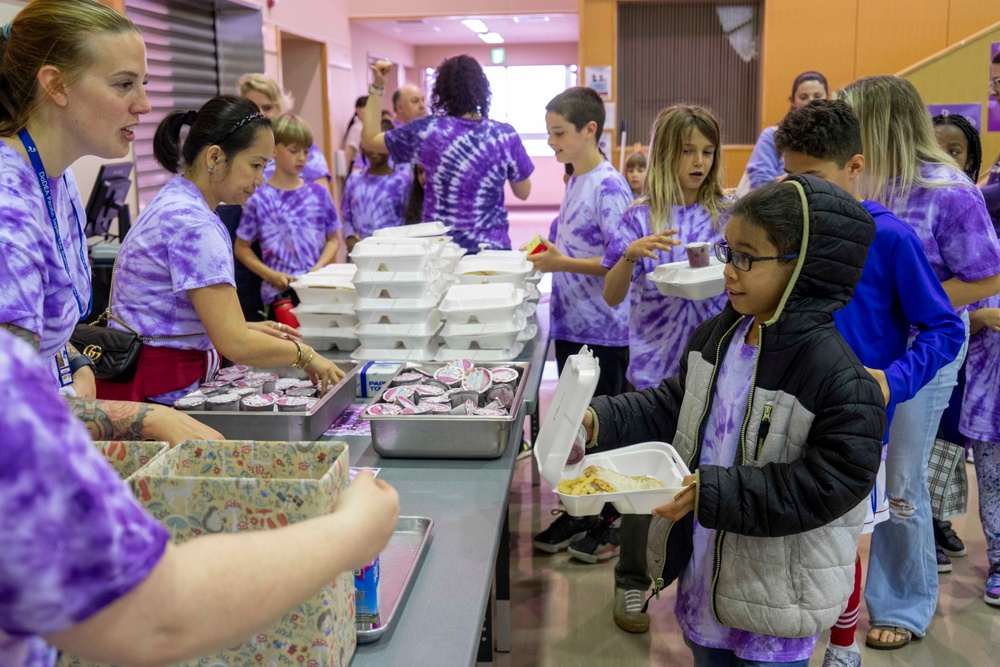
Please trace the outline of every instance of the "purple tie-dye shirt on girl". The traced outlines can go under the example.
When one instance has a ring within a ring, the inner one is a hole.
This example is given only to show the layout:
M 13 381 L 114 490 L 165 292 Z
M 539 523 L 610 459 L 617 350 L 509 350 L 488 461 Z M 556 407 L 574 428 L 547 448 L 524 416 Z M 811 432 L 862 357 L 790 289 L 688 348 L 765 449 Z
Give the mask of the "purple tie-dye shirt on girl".
M 271 269 L 296 277 L 309 272 L 319 259 L 328 237 L 343 228 L 329 191 L 316 183 L 307 181 L 296 190 L 282 190 L 266 184 L 259 188 L 244 206 L 239 226 L 236 233 L 237 237 L 248 242 L 260 241 L 263 263 Z M 261 297 L 264 304 L 271 304 L 280 293 L 279 289 L 266 282 L 262 282 Z
M 912 227 L 920 238 L 929 261 L 938 279 L 943 282 L 954 277 L 964 282 L 974 282 L 1000 273 L 1000 245 L 981 192 L 956 168 L 949 168 L 938 165 L 923 164 L 920 168 L 921 176 L 931 182 L 950 183 L 943 187 L 912 189 L 904 205 L 897 203 L 887 208 Z M 960 315 L 964 307 L 956 310 Z
M 693 552 L 686 568 L 679 577 L 675 613 L 679 625 L 687 638 L 694 643 L 710 648 L 731 650 L 742 660 L 768 662 L 790 662 L 808 658 L 813 651 L 818 635 L 801 638 L 784 638 L 741 630 L 722 625 L 716 620 L 711 607 L 711 589 L 715 571 L 715 544 L 717 531 L 706 528 L 694 520 Z M 745 339 L 754 318 L 748 316 L 737 326 L 718 372 L 712 405 L 707 421 L 699 465 L 733 466 L 739 447 L 739 439 L 753 377 L 754 364 L 757 348 L 746 344 Z
M 724 295 L 702 300 L 692 300 L 661 295 L 649 278 L 657 266 L 666 263 L 686 261 L 686 252 L 681 245 L 669 251 L 657 251 L 658 259 L 644 258 L 636 262 L 629 291 L 630 306 L 628 331 L 629 337 L 629 364 L 627 375 L 629 382 L 639 390 L 659 385 L 662 380 L 678 373 L 682 354 L 697 325 L 722 311 L 727 300 Z M 686 243 L 705 242 L 714 243 L 724 241 L 723 225 L 727 214 L 721 216 L 717 229 L 708 211 L 699 203 L 688 207 L 674 206 L 668 227 L 679 230 L 676 238 Z M 625 213 L 601 264 L 609 270 L 619 261 L 631 243 L 652 233 L 649 221 L 650 208 L 647 203 L 630 207 Z
M 960 419 L 959 430 L 967 437 L 987 442 L 1000 443 L 1000 334 L 989 327 L 985 327 L 970 337 L 966 365 L 966 384 Z M 988 308 L 1000 308 L 1000 296 L 994 296 L 969 306 L 970 311 Z
M 631 189 L 623 176 L 607 161 L 602 161 L 597 167 L 581 175 L 574 175 L 568 182 L 555 229 L 555 246 L 566 256 L 579 259 L 603 257 L 611 244 L 623 213 L 632 201 Z M 612 308 L 603 299 L 603 277 L 556 271 L 552 274 L 551 319 L 551 339 L 584 344 L 618 347 L 628 346 L 628 302 Z
M 509 226 L 504 201 L 504 186 L 506 181 L 519 182 L 528 178 L 535 169 L 517 133 L 511 125 L 487 119 L 475 120 L 446 116 L 436 116 L 414 120 L 402 127 L 385 133 L 385 139 L 390 155 L 396 164 L 416 162 L 424 168 L 426 184 L 423 217 L 424 221 L 440 221 L 453 228 L 450 233 L 454 241 L 470 252 L 479 252 L 481 242 L 494 249 L 510 249 Z
M 330 180 L 332 176 L 326 158 L 319 146 L 314 142 L 308 152 L 306 165 L 300 175 L 305 181 L 316 181 L 322 178 Z M 265 167 L 264 172 L 264 177 L 265 181 L 270 180 L 274 173 L 276 168 L 273 158 Z
M 70 272 L 64 268 L 36 173 L 14 149 L 0 141 L 0 273 L 0 323 L 11 324 L 40 335 L 40 356 L 49 361 L 68 341 L 82 314 L 72 291 L 75 284 L 85 311 L 91 298 L 89 262 L 81 262 L 80 253 L 85 240 L 80 237 L 77 215 L 84 224 L 85 209 L 71 169 L 65 172 L 65 179 L 49 177 L 48 181 Z M 55 374 L 54 360 L 50 366 Z
M 162 341 L 151 341 L 144 344 L 180 349 L 210 350 L 214 347 L 186 291 L 223 283 L 235 287 L 232 244 L 226 227 L 210 208 L 196 185 L 182 176 L 176 176 L 165 184 L 143 211 L 123 243 L 115 268 L 111 313 L 143 336 L 179 336 L 187 334 L 201 334 Z M 112 320 L 109 326 L 119 329 L 125 328 Z
M 371 237 L 373 230 L 403 225 L 405 212 L 409 199 L 413 178 L 413 171 L 410 164 L 397 164 L 392 173 L 385 175 L 370 174 L 367 167 L 353 172 L 348 178 L 344 190 L 341 206 L 345 238 L 353 236 L 359 239 Z
M 0 330 L 0 430 L 4 435 L 0 442 L 0 658 L 3 667 L 39 667 L 55 664 L 55 653 L 40 637 L 70 629 L 129 593 L 148 576 L 162 557 L 169 537 L 165 528 L 145 512 L 90 440 L 87 431 L 58 394 L 41 359 L 28 346 Z

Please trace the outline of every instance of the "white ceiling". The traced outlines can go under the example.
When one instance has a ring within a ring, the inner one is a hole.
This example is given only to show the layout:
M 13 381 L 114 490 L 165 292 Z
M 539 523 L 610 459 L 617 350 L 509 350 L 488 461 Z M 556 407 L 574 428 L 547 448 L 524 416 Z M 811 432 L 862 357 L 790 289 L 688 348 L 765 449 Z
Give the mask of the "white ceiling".
M 476 34 L 460 22 L 464 19 L 473 18 L 482 20 L 491 32 L 498 32 L 507 43 L 532 43 L 577 42 L 579 33 L 578 16 L 574 14 L 552 14 L 548 15 L 504 16 L 488 16 L 474 15 L 454 17 L 430 17 L 422 19 L 398 19 L 352 20 L 352 23 L 415 46 L 466 44 L 485 44 Z

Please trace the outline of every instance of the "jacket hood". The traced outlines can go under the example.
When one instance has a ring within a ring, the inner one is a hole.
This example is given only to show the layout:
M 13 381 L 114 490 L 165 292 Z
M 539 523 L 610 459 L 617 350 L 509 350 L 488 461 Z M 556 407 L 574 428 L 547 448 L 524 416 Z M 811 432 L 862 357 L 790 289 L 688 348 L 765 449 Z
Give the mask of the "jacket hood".
M 869 249 L 875 234 L 874 220 L 860 202 L 841 188 L 820 178 L 807 175 L 793 175 L 784 180 L 799 190 L 803 211 L 803 236 L 797 264 L 774 317 L 766 324 L 773 325 L 786 313 L 827 319 L 849 302 L 861 277 Z

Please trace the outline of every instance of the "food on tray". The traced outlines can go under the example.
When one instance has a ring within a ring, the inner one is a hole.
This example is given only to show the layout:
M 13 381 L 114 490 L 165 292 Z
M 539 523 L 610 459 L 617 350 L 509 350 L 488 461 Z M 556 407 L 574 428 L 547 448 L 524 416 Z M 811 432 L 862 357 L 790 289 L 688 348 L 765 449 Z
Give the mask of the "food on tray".
M 416 372 L 406 372 L 398 375 L 393 378 L 392 382 L 394 386 L 418 384 L 428 379 L 423 374 Z
M 448 413 L 451 409 L 449 405 L 440 403 L 434 403 L 426 401 L 422 401 L 418 405 L 428 413 Z
M 473 414 L 477 416 L 505 416 L 508 414 L 506 409 L 500 408 L 493 408 L 486 407 L 482 408 L 478 408 L 473 411 Z
M 276 390 L 284 392 L 289 389 L 294 388 L 299 386 L 299 380 L 294 378 L 281 378 L 277 381 L 275 386 Z
M 207 399 L 207 404 L 208 410 L 215 411 L 237 411 L 239 408 L 240 397 L 235 394 L 230 393 L 218 394 Z
M 475 407 L 479 407 L 480 393 L 472 391 L 461 390 L 451 393 L 451 404 L 453 407 L 457 407 L 467 403 L 472 403 Z
M 253 394 L 243 397 L 240 401 L 241 409 L 246 411 L 261 412 L 269 412 L 274 410 L 275 398 L 268 394 Z
M 513 388 L 507 384 L 499 384 L 493 386 L 486 394 L 486 400 L 491 402 L 496 401 L 502 408 L 509 408 L 513 402 L 514 394 Z
M 244 389 L 248 388 L 253 390 L 258 393 L 263 393 L 264 384 L 265 384 L 264 380 L 250 378 L 233 382 L 231 387 Z
M 503 273 L 499 271 L 485 270 L 480 270 L 476 271 L 468 271 L 463 273 L 463 275 L 486 276 L 492 276 L 503 275 Z
M 583 470 L 583 474 L 571 480 L 560 480 L 556 491 L 563 494 L 576 496 L 603 493 L 613 493 L 666 488 L 660 481 L 652 477 L 643 475 L 635 476 L 628 476 L 600 466 L 592 465 Z
M 491 388 L 493 380 L 489 370 L 481 368 L 476 368 L 464 377 L 462 381 L 462 389 L 468 391 L 473 391 L 479 393 L 483 393 L 487 391 Z
M 509 384 L 515 382 L 519 376 L 517 369 L 505 367 L 499 367 L 490 370 L 490 372 L 492 379 L 495 384 L 505 383 Z
M 196 396 L 189 395 L 174 401 L 173 406 L 175 409 L 188 411 L 193 410 L 200 410 L 204 409 L 207 399 L 204 395 Z
M 226 392 L 231 385 L 231 383 L 222 379 L 221 381 L 212 381 L 203 383 L 199 388 L 206 396 L 210 396 Z
M 390 403 L 378 403 L 369 406 L 367 410 L 369 414 L 374 416 L 389 415 L 397 415 L 401 413 L 402 409 L 397 405 Z
M 394 387 L 388 389 L 383 393 L 382 398 L 385 401 L 390 403 L 398 401 L 401 398 L 409 398 L 413 396 L 414 392 L 413 386 L 407 385 Z
M 306 387 L 302 386 L 298 386 L 285 391 L 286 396 L 311 398 L 316 396 L 318 391 L 316 387 L 310 386 Z
M 303 411 L 308 409 L 310 401 L 316 400 L 305 397 L 286 396 L 275 399 L 275 403 L 278 407 L 278 410 L 282 412 Z
M 404 410 L 403 414 L 407 414 L 405 411 L 408 409 L 418 407 L 415 401 L 411 400 L 411 398 L 407 396 L 399 396 L 396 401 L 399 406 Z
M 444 394 L 445 390 L 437 386 L 423 384 L 413 385 L 414 391 L 417 396 L 440 396 Z
M 460 384 L 463 377 L 463 374 L 458 367 L 449 365 L 438 370 L 434 375 L 435 379 L 450 387 Z
M 224 379 L 223 375 L 227 377 L 233 374 L 238 374 L 242 373 L 244 374 L 250 370 L 248 366 L 242 365 L 234 365 L 229 367 L 221 368 L 218 372 L 218 376 L 220 376 L 220 379 Z

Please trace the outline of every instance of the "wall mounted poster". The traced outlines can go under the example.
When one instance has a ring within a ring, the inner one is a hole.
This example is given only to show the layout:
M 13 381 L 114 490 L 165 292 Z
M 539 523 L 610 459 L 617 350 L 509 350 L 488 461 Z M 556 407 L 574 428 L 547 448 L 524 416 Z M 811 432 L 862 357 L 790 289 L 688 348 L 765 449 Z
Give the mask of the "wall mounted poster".
M 992 132 L 1000 131 L 1000 42 L 994 42 L 991 46 L 991 55 L 989 75 L 990 80 L 993 84 L 990 90 L 991 95 L 988 105 L 988 120 L 987 129 Z
M 932 118 L 938 115 L 960 115 L 965 117 L 980 134 L 983 130 L 982 119 L 982 108 L 980 103 L 972 103 L 970 104 L 931 104 L 927 105 L 928 110 Z
M 612 73 L 612 66 L 587 66 L 585 69 L 585 85 L 596 91 L 603 100 L 611 100 L 611 92 L 610 88 Z

